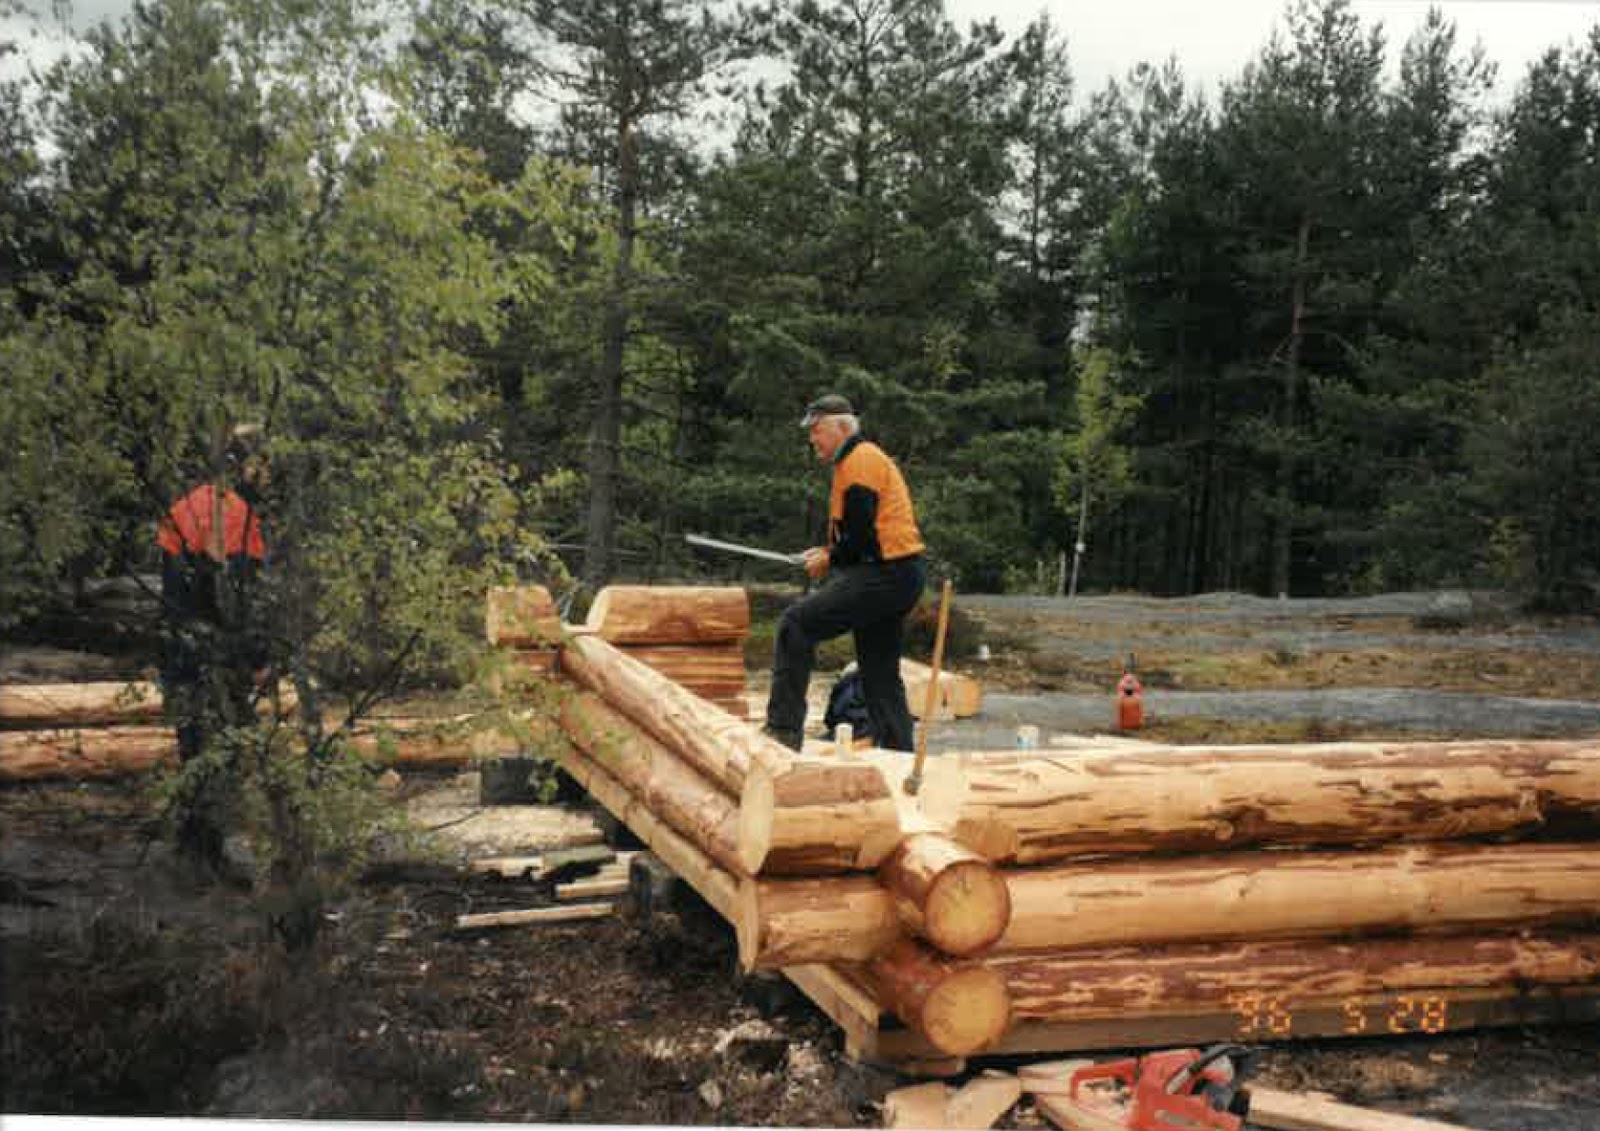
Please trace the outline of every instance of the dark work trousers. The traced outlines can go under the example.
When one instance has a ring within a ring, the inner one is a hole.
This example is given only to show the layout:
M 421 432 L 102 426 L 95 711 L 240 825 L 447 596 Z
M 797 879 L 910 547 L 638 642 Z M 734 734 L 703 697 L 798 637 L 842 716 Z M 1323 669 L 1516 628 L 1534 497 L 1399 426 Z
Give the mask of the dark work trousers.
M 905 616 L 916 604 L 926 583 L 924 559 L 919 556 L 834 569 L 824 585 L 784 611 L 776 637 L 771 693 L 767 709 L 767 728 L 777 739 L 798 750 L 801 744 L 807 707 L 806 696 L 818 644 L 852 631 L 873 735 L 881 748 L 912 751 L 915 731 L 899 669 Z

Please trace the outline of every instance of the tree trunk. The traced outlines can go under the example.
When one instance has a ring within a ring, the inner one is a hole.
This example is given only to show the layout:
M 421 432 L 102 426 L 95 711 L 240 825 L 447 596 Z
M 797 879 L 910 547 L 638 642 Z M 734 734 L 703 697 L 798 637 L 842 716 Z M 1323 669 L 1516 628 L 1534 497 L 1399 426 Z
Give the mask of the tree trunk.
M 954 1057 L 976 1054 L 1000 1041 L 1011 1021 L 1010 998 L 1003 977 L 981 964 L 957 962 L 941 957 L 922 944 L 904 940 L 867 964 L 866 978 L 877 999 L 936 1048 Z
M 1290 592 L 1294 498 L 1294 483 L 1297 467 L 1291 435 L 1296 422 L 1300 380 L 1300 362 L 1306 301 L 1306 269 L 1310 232 L 1310 217 L 1303 217 L 1299 228 L 1293 270 L 1291 319 L 1287 357 L 1284 368 L 1279 421 L 1281 449 L 1278 460 L 1276 495 L 1277 502 L 1272 547 L 1271 576 L 1271 594 L 1286 595 Z
M 1504 846 L 1434 846 L 1338 852 L 1243 852 L 1204 857 L 1066 865 L 1008 873 L 1013 908 L 1010 926 L 995 949 L 1013 951 L 1245 938 L 1260 939 L 1476 929 L 1594 922 L 1600 903 L 1600 876 L 1592 844 L 1537 844 Z
M 969 755 L 960 770 L 931 775 L 923 791 L 923 811 L 959 841 L 993 862 L 1034 864 L 1088 854 L 1209 851 L 1258 845 L 1307 846 L 1455 839 L 1550 828 L 1571 836 L 1600 833 L 1600 741 L 1491 741 L 1446 743 L 1356 743 L 1102 751 L 1056 751 L 1034 755 Z
M 1275 1011 L 1292 1010 L 1294 1002 L 1487 987 L 1575 985 L 1600 980 L 1600 935 L 1585 933 L 1529 937 L 1513 934 L 1426 938 L 1404 937 L 1349 941 L 1302 939 L 1274 941 L 1227 940 L 1211 943 L 1111 948 L 991 957 L 986 963 L 1007 978 L 1017 1020 L 1062 1021 L 1147 1015 L 1234 1012 L 1247 1002 L 1253 1009 L 1265 1001 L 1269 1020 Z
M 735 924 L 741 964 L 745 970 L 768 969 L 805 964 L 865 961 L 889 948 L 906 934 L 891 894 L 873 877 L 853 876 L 824 879 L 752 880 L 742 882 Z
M 612 644 L 641 645 L 694 645 L 741 642 L 749 633 L 750 613 L 748 596 L 742 587 L 660 587 L 612 585 L 600 591 L 590 609 L 585 623 Z
M 636 236 L 638 178 L 633 120 L 624 113 L 617 122 L 618 170 L 617 250 L 604 318 L 601 368 L 596 376 L 596 391 L 588 457 L 590 487 L 583 574 L 585 584 L 598 590 L 613 573 L 616 509 L 621 459 L 621 429 L 624 356 L 629 327 L 633 253 Z
M 559 614 L 547 589 L 537 585 L 495 586 L 488 591 L 485 607 L 485 634 L 490 645 L 517 648 L 548 648 L 559 644 L 562 638 L 562 628 Z
M 746 687 L 743 649 L 739 643 L 688 645 L 621 646 L 623 651 L 699 697 L 717 703 L 734 701 L 743 695 Z M 743 709 L 733 713 L 743 719 Z

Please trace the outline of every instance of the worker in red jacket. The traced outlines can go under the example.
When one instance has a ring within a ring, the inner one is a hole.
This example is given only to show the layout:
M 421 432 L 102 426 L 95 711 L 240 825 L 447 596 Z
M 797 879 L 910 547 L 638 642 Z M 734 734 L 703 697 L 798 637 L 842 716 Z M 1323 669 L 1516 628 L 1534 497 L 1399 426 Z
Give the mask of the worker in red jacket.
M 922 541 L 908 488 L 898 466 L 881 448 L 862 437 L 858 418 L 848 399 L 832 393 L 811 402 L 802 421 L 818 460 L 831 465 L 828 544 L 804 551 L 805 567 L 812 579 L 828 578 L 825 584 L 786 610 L 779 624 L 765 731 L 797 751 L 802 745 L 807 689 L 819 642 L 852 632 L 874 742 L 881 748 L 911 751 L 915 732 L 900 671 L 905 617 L 920 599 L 926 580 Z
M 255 688 L 267 658 L 265 627 L 255 609 L 258 581 L 267 554 L 259 514 L 246 496 L 261 490 L 267 473 L 258 428 L 241 426 L 233 430 L 226 452 L 227 476 L 200 484 L 173 503 L 158 524 L 165 631 L 161 678 L 166 715 L 176 728 L 180 758 L 186 763 L 202 757 L 208 741 L 224 729 L 253 722 Z M 208 865 L 222 861 L 222 824 L 213 795 L 216 773 L 209 767 L 191 773 L 187 796 L 180 799 L 179 847 Z M 239 492 L 227 487 L 229 477 L 237 483 Z

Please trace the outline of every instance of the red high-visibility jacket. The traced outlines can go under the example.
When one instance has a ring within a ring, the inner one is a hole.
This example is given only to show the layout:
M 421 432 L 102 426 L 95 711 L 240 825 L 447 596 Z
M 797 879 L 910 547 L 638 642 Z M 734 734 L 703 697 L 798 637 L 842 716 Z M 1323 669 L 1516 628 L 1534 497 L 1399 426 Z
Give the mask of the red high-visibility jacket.
M 158 543 L 162 551 L 175 557 L 185 552 L 198 555 L 209 553 L 212 542 L 215 501 L 214 485 L 206 483 L 195 488 L 173 505 L 158 525 Z M 265 550 L 259 518 L 251 507 L 235 492 L 224 491 L 222 502 L 222 546 L 224 557 L 243 555 L 260 561 L 264 558 Z

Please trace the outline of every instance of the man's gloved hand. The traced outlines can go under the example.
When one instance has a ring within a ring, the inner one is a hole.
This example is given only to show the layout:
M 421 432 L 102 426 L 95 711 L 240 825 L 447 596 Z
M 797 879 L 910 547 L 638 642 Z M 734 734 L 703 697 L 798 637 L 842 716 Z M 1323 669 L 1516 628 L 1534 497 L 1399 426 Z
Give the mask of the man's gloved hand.
M 808 575 L 814 579 L 820 578 L 828 571 L 830 559 L 829 552 L 826 547 L 811 547 L 803 552 L 804 567 Z

